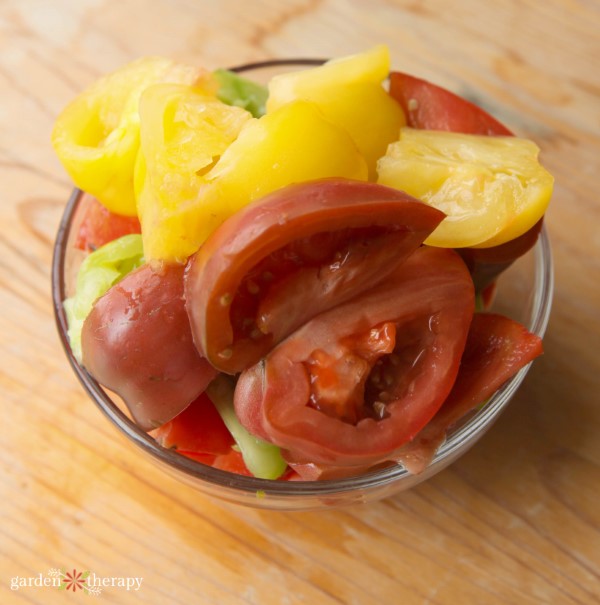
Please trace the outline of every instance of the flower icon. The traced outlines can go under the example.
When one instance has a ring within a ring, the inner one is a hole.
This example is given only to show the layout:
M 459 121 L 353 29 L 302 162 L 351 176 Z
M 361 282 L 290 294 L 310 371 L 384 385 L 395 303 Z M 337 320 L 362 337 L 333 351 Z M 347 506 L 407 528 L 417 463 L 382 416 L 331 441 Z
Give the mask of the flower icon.
M 65 573 L 62 580 L 66 590 L 72 589 L 74 593 L 78 588 L 84 590 L 85 588 L 87 573 L 85 577 L 82 571 L 78 573 L 74 568 L 72 574 L 69 572 Z

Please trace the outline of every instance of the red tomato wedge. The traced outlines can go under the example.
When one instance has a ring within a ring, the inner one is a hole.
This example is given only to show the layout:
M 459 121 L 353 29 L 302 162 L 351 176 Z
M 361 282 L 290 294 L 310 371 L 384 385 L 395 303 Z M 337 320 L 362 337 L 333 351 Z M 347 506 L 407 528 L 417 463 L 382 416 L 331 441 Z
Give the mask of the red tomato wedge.
M 125 235 L 141 233 L 141 226 L 137 217 L 122 216 L 111 212 L 106 208 L 95 198 L 85 192 L 80 202 L 82 215 L 74 244 L 76 248 L 89 252 L 93 251 L 105 244 Z
M 439 411 L 427 426 L 408 444 L 399 452 L 398 459 L 412 473 L 422 472 L 430 463 L 437 449 L 444 440 L 447 429 L 498 391 L 501 385 L 543 352 L 542 340 L 519 323 L 502 315 L 487 313 L 477 313 L 474 317 L 470 329 L 458 376 L 450 394 Z
M 459 256 L 452 250 L 421 247 L 379 284 L 348 302 L 315 317 L 281 343 L 262 361 L 241 374 L 235 392 L 235 408 L 241 423 L 252 433 L 282 447 L 291 462 L 346 466 L 371 465 L 390 458 L 425 426 L 445 400 L 455 380 L 474 309 L 474 287 L 468 271 Z
M 395 456 L 395 461 L 401 463 L 413 474 L 421 473 L 431 462 L 438 448 L 443 442 L 450 427 L 493 395 L 502 384 L 542 353 L 542 343 L 539 337 L 529 332 L 520 324 L 506 317 L 497 314 L 477 313 L 473 318 L 456 380 L 448 397 L 431 421 L 409 442 L 403 446 Z M 292 463 L 292 467 L 305 480 L 337 479 L 367 472 L 376 468 L 367 466 L 348 467 L 328 465 L 318 465 L 313 463 L 299 464 Z
M 253 476 L 251 472 L 248 469 L 241 453 L 235 450 L 230 450 L 228 453 L 217 456 L 212 464 L 212 467 L 225 471 L 247 476 Z
M 145 430 L 153 429 L 169 421 L 189 405 L 206 387 L 217 373 L 199 354 L 194 345 L 183 298 L 183 267 L 178 265 L 164 265 L 160 271 L 155 271 L 148 265 L 144 265 L 126 276 L 97 301 L 84 323 L 82 334 L 83 364 L 99 382 L 122 397 L 136 422 Z
M 222 224 L 188 263 L 185 280 L 186 304 L 196 345 L 206 358 L 222 372 L 236 373 L 256 363 L 279 342 L 315 315 L 341 303 L 382 281 L 419 246 L 444 217 L 442 213 L 397 190 L 374 184 L 342 179 L 326 179 L 289 186 L 269 195 L 239 211 Z
M 228 453 L 234 443 L 234 439 L 224 423 L 213 403 L 206 394 L 202 393 L 184 410 L 171 420 L 154 431 L 152 435 L 163 447 L 175 449 L 186 455 L 197 454 L 211 454 L 216 455 Z
M 390 77 L 390 94 L 402 107 L 405 113 L 408 126 L 419 129 L 448 131 L 467 134 L 494 135 L 509 136 L 513 133 L 502 124 L 478 106 L 455 94 L 441 87 L 419 78 L 400 72 L 391 72 Z

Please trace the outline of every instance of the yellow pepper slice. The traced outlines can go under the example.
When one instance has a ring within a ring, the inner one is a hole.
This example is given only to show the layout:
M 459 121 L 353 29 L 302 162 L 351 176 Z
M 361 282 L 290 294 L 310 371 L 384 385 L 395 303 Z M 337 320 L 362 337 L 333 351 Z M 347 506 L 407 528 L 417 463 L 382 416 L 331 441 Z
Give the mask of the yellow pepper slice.
M 162 57 L 146 57 L 126 65 L 115 72 L 100 79 L 81 94 L 65 108 L 56 121 L 52 136 L 52 143 L 60 160 L 73 181 L 77 186 L 98 198 L 100 202 L 112 212 L 132 216 L 136 214 L 136 206 L 133 188 L 133 171 L 139 146 L 139 126 L 138 103 L 142 91 L 150 85 L 159 82 L 170 82 L 202 85 L 212 92 L 216 92 L 209 73 L 199 68 L 175 63 Z
M 502 244 L 523 234 L 534 225 L 545 212 L 552 194 L 553 178 L 538 162 L 539 148 L 531 141 L 517 137 L 485 136 L 403 128 L 399 141 L 390 145 L 386 154 L 378 163 L 379 183 L 399 189 L 446 213 L 446 217 L 425 242 L 430 245 L 444 247 L 492 246 Z
M 389 143 L 397 140 L 400 129 L 406 122 L 402 107 L 387 93 L 382 84 L 389 74 L 390 64 L 389 49 L 384 45 L 380 45 L 362 53 L 329 61 L 320 67 L 277 75 L 270 81 L 267 111 L 271 112 L 293 100 L 305 100 L 314 102 L 329 120 L 346 129 L 367 161 L 371 180 L 376 179 L 376 162 L 384 154 Z

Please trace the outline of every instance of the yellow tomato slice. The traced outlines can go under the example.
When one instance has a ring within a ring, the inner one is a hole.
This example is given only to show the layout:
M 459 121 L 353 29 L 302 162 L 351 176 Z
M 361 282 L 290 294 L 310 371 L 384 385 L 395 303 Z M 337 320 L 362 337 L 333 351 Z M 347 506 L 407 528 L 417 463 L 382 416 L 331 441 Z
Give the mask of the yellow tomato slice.
M 250 202 L 289 184 L 334 176 L 366 181 L 368 173 L 364 159 L 345 130 L 327 120 L 313 103 L 302 101 L 295 101 L 246 124 L 237 140 L 230 146 L 207 176 L 207 180 L 212 186 L 211 194 L 204 202 L 208 214 L 218 213 L 218 223 Z
M 330 61 L 321 66 L 305 70 L 277 75 L 270 81 L 267 111 L 271 112 L 294 100 L 303 100 L 315 103 L 327 119 L 347 130 L 367 162 L 371 180 L 376 178 L 376 162 L 384 154 L 389 143 L 396 140 L 400 129 L 406 123 L 403 111 L 399 103 L 393 99 L 383 87 L 382 82 L 388 76 L 390 64 L 389 52 L 386 46 L 380 45 L 360 54 Z
M 366 163 L 345 131 L 324 118 L 321 112 L 311 103 L 298 101 L 287 104 L 280 109 L 259 119 L 252 118 L 245 123 L 238 137 L 223 153 L 212 169 L 200 178 L 201 184 L 195 197 L 171 204 L 160 216 L 161 228 L 156 231 L 157 219 L 142 224 L 145 254 L 149 260 L 182 261 L 197 250 L 216 227 L 241 208 L 260 197 L 292 183 L 337 176 L 358 180 L 368 180 Z M 141 202 L 146 199 L 148 183 L 146 160 L 141 156 L 136 169 L 136 184 Z M 147 209 L 140 209 L 141 217 L 146 216 Z
M 480 245 L 489 246 L 502 244 L 521 235 L 534 225 L 544 213 L 549 203 L 553 187 L 553 178 L 538 162 L 539 148 L 531 141 L 515 137 L 496 137 L 402 128 L 399 140 L 389 146 L 387 153 L 378 163 L 379 183 L 397 188 L 444 212 L 447 216 L 426 241 L 430 245 L 442 247 L 466 247 Z
M 141 145 L 136 167 L 135 188 L 143 238 L 146 260 L 163 259 L 184 261 L 195 248 L 189 249 L 195 235 L 189 231 L 194 223 L 189 216 L 199 209 L 194 205 L 204 180 L 203 176 L 214 164 L 239 134 L 244 124 L 252 118 L 250 113 L 241 108 L 227 105 L 195 88 L 176 84 L 157 84 L 147 88 L 141 96 L 139 105 Z
M 350 84 L 370 82 L 379 84 L 388 76 L 390 69 L 390 59 L 388 47 L 384 45 L 378 45 L 362 53 L 331 60 L 317 67 L 281 74 L 273 77 L 269 83 L 269 96 L 267 102 L 267 111 L 272 111 L 286 103 L 300 99 L 309 99 L 324 89 L 330 90 L 343 87 Z
M 76 186 L 93 195 L 112 212 L 125 215 L 136 215 L 136 207 L 132 178 L 139 145 L 139 125 L 138 104 L 141 93 L 150 85 L 159 82 L 175 82 L 189 84 L 202 82 L 206 89 L 216 93 L 215 86 L 208 72 L 196 67 L 175 63 L 162 57 L 146 57 L 126 65 L 117 71 L 98 80 L 65 108 L 56 121 L 52 136 L 52 143 L 59 158 Z

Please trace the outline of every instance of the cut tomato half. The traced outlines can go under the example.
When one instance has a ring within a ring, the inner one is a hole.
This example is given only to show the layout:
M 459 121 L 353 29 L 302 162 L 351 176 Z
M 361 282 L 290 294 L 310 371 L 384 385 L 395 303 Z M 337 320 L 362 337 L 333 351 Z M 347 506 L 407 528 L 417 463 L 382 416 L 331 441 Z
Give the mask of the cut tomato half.
M 262 361 L 241 374 L 235 391 L 235 408 L 239 419 L 250 432 L 283 448 L 290 462 L 351 466 L 374 464 L 390 458 L 422 429 L 442 405 L 454 383 L 474 308 L 474 289 L 469 273 L 459 256 L 454 251 L 421 247 L 381 283 L 348 302 L 315 317 L 281 343 Z
M 401 192 L 375 184 L 341 179 L 325 179 L 286 187 L 242 209 L 220 226 L 188 263 L 185 281 L 186 304 L 196 345 L 213 365 L 223 372 L 236 373 L 256 363 L 280 341 L 315 315 L 343 302 L 382 281 L 428 236 L 444 217 L 442 213 Z

